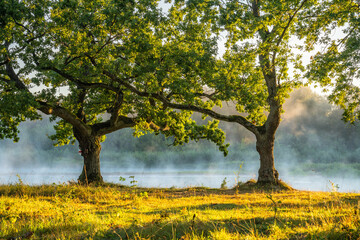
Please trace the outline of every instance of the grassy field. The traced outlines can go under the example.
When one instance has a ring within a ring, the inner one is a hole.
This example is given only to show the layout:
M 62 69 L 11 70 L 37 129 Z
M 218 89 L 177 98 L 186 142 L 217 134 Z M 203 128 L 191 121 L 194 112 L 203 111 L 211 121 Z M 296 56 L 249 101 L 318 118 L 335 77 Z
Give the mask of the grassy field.
M 360 195 L 352 193 L 337 193 L 335 188 L 333 192 L 311 192 L 291 190 L 274 191 L 276 190 L 263 191 L 248 185 L 235 189 L 219 189 L 197 188 L 175 189 L 145 189 L 109 184 L 101 186 L 82 186 L 75 184 L 28 186 L 20 183 L 0 186 L 0 239 L 163 239 L 297 239 L 360 239 Z

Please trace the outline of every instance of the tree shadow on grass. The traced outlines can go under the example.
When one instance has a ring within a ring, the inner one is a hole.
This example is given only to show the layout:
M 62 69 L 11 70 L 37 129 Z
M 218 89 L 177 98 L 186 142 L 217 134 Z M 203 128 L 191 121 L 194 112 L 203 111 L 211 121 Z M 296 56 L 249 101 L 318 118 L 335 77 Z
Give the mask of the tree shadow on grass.
M 1 235 L 0 233 L 0 239 L 12 240 L 29 239 L 61 239 L 65 236 L 69 236 L 73 237 L 77 235 L 78 235 L 78 239 L 82 239 L 88 237 L 83 234 L 79 233 L 79 230 L 83 230 L 86 231 L 89 227 L 85 228 L 83 224 L 66 224 L 68 225 L 55 226 L 49 227 L 39 228 L 34 231 L 33 231 L 26 229 L 22 230 L 17 233 L 14 233 L 6 235 Z
M 289 234 L 289 235 L 283 238 L 279 238 L 279 240 L 288 240 L 309 239 L 316 239 L 337 240 L 345 240 L 360 239 L 360 228 L 354 229 L 335 228 L 331 228 L 333 229 L 323 231 L 307 232 L 306 231 Z
M 180 239 L 185 236 L 199 236 L 206 237 L 210 236 L 211 232 L 218 230 L 225 229 L 230 233 L 236 233 L 241 231 L 250 233 L 251 229 L 251 223 L 249 222 L 242 228 L 234 222 L 230 221 L 216 221 L 208 222 L 202 221 L 194 217 L 195 218 L 183 219 L 184 220 L 159 219 L 145 225 L 141 225 L 134 222 L 130 227 L 124 228 L 120 226 L 112 226 L 108 231 L 96 234 L 94 239 Z
M 99 232 L 93 239 L 186 239 L 185 236 L 196 237 L 209 238 L 213 232 L 224 230 L 228 233 L 239 236 L 266 237 L 271 235 L 273 226 L 281 220 L 275 221 L 274 217 L 264 218 L 238 219 L 234 218 L 230 219 L 207 221 L 203 221 L 194 215 L 192 216 L 186 216 L 175 219 L 171 219 L 171 217 L 161 217 L 153 222 L 142 225 L 134 220 L 133 224 L 130 227 L 112 226 L 105 232 Z M 300 220 L 292 219 L 295 225 L 300 224 Z
M 230 210 L 246 208 L 246 206 L 245 205 L 241 205 L 230 203 L 215 203 L 213 204 L 206 204 L 187 206 L 181 206 L 172 208 L 168 208 L 164 210 L 160 210 L 150 211 L 142 214 L 150 215 L 157 214 L 161 214 L 165 212 L 172 213 L 177 213 L 181 212 L 185 208 L 188 210 L 201 210 L 201 211 L 214 209 L 215 210 Z
M 177 217 L 167 216 L 159 216 L 159 218 L 149 223 L 143 224 L 139 221 L 135 220 L 131 225 L 126 227 L 112 225 L 107 231 L 100 232 L 94 236 L 94 239 L 187 239 L 191 239 L 195 236 L 207 239 L 213 232 L 225 230 L 225 232 L 241 238 L 251 237 L 255 239 L 260 237 L 265 238 L 280 239 L 282 240 L 289 239 L 360 239 L 360 221 L 355 228 L 347 227 L 341 224 L 342 216 L 332 217 L 332 221 L 334 225 L 330 230 L 326 230 L 326 227 L 322 227 L 325 219 L 321 216 L 305 220 L 300 218 L 278 217 L 275 219 L 274 217 L 262 218 L 261 217 L 244 219 L 242 218 L 230 218 L 222 220 L 203 221 L 195 215 L 190 215 Z M 317 231 L 307 226 L 316 225 L 319 231 Z M 301 228 L 300 232 L 294 232 Z M 286 233 L 286 237 L 282 236 Z

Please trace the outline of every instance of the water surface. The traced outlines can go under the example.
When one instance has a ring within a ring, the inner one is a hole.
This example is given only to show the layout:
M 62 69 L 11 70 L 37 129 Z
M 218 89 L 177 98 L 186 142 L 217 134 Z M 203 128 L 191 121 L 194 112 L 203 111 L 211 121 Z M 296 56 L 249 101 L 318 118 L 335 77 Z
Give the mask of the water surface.
M 110 169 L 101 171 L 105 182 L 120 183 L 126 185 L 136 185 L 142 187 L 148 187 L 167 188 L 174 187 L 178 188 L 191 187 L 204 187 L 219 188 L 225 179 L 227 188 L 235 186 L 236 182 L 245 182 L 252 178 L 256 179 L 256 175 L 242 174 L 238 175 L 232 172 L 210 171 L 192 171 L 186 170 L 182 171 L 160 170 L 147 171 L 123 170 L 119 169 L 115 171 Z M 73 169 L 64 169 L 56 171 L 47 169 L 18 169 L 15 171 L 0 171 L 0 184 L 17 184 L 20 180 L 25 184 L 34 185 L 58 183 L 65 183 L 76 180 L 81 172 Z M 282 179 L 294 188 L 299 190 L 322 191 L 358 192 L 360 192 L 360 178 L 331 177 L 327 177 L 315 175 L 309 176 L 290 176 L 282 175 Z M 126 181 L 119 181 L 120 176 Z M 136 182 L 131 183 L 134 179 Z

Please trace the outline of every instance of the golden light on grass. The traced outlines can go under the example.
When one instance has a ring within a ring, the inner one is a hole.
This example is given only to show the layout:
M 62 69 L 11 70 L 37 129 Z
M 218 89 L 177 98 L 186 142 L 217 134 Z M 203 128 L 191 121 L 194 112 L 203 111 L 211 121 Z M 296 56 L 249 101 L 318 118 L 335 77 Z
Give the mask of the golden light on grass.
M 273 191 L 264 191 L 260 189 L 231 189 L 225 190 L 202 188 L 168 189 L 145 189 L 109 184 L 101 186 L 83 186 L 74 184 L 31 186 L 20 184 L 0 186 L 0 239 L 187 239 L 358 239 L 360 235 L 360 228 L 359 207 L 360 195 L 352 193 L 324 192 L 312 192 L 291 190 Z

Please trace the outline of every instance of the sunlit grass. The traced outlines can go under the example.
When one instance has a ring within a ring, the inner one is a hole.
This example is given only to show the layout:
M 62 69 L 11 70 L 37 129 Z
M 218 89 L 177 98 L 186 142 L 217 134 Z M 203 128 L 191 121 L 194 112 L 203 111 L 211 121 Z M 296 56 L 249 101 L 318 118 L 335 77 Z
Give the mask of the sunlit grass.
M 74 184 L 30 186 L 19 184 L 0 186 L 0 239 L 162 239 L 356 239 L 360 238 L 359 194 L 331 192 L 281 191 L 275 192 L 250 189 L 233 189 L 225 190 L 202 188 L 170 189 L 150 189 L 134 188 L 111 184 L 100 186 L 82 186 Z

